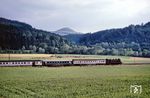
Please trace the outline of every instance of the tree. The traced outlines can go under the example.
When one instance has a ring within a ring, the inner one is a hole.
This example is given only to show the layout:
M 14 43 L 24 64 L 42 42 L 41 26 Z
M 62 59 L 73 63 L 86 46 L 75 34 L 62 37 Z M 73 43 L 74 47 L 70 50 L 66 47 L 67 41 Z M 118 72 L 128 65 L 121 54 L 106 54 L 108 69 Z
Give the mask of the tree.
M 111 51 L 112 53 L 112 55 L 118 55 L 119 53 L 119 51 L 118 50 L 113 48 Z
M 42 47 L 39 47 L 38 52 L 41 53 L 45 53 L 45 49 L 41 48 Z
M 126 50 L 126 55 L 130 56 L 134 55 L 134 50 L 133 52 L 132 48 L 130 48 Z
M 60 52 L 61 50 L 61 53 L 68 53 L 68 52 L 70 48 L 70 46 L 66 44 L 62 45 L 64 46 L 61 46 L 60 50 L 61 48 Z
M 26 49 L 25 46 L 22 46 L 22 50 L 25 50 Z
M 37 50 L 37 48 L 34 44 L 33 48 L 33 52 L 36 52 Z

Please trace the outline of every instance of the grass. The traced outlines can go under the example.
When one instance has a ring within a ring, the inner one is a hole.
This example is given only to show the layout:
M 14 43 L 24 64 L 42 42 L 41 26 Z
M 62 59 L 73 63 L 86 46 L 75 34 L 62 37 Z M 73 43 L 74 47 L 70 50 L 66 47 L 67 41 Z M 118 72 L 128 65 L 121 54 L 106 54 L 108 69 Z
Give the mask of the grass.
M 142 66 L 101 66 L 73 67 L 60 67 L 54 68 L 56 67 L 50 68 L 44 67 L 40 68 L 26 67 L 0 67 L 0 97 L 3 98 L 150 98 L 150 65 L 144 65 Z M 141 94 L 132 94 L 128 91 L 130 91 L 130 85 L 142 85 L 143 90 Z

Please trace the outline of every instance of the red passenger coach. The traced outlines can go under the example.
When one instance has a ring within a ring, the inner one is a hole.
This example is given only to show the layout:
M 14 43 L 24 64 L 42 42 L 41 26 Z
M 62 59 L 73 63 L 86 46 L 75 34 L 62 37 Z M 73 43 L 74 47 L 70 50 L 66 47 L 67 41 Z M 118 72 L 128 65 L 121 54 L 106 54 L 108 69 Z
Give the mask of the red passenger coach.
M 106 63 L 106 59 L 73 59 L 72 62 L 74 65 L 105 65 Z
M 40 66 L 38 65 L 42 66 L 42 61 L 40 60 L 6 60 L 8 61 L 4 60 L 6 61 L 0 61 L 0 67 L 3 66 L 9 66 L 7 67 L 12 66 Z

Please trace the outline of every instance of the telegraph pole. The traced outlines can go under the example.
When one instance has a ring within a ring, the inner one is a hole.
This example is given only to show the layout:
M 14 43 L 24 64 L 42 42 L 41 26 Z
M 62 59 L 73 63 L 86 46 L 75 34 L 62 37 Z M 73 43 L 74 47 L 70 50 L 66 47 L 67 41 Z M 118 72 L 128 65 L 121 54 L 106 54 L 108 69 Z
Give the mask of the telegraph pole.
M 10 50 L 9 52 L 9 62 L 10 60 Z
M 135 60 L 135 56 L 134 59 L 134 65 L 136 63 Z

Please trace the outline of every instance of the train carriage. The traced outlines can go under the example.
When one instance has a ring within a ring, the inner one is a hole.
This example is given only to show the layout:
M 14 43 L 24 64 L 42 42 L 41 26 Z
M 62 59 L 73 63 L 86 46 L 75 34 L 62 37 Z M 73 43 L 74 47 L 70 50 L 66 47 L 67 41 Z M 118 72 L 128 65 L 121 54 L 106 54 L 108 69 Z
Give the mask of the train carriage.
M 105 65 L 106 64 L 106 60 L 104 59 L 73 59 L 72 61 L 74 65 Z
M 55 61 L 45 60 L 43 61 L 45 66 L 50 66 L 48 67 L 55 66 L 57 67 L 58 66 L 68 66 L 72 65 L 72 61 Z
M 43 62 L 41 60 L 8 60 L 7 61 L 5 60 L 5 61 L 0 61 L 0 66 L 8 66 L 9 67 L 9 66 L 33 66 L 33 65 L 43 65 L 40 63 L 39 62 Z M 38 62 L 38 63 L 37 63 Z

